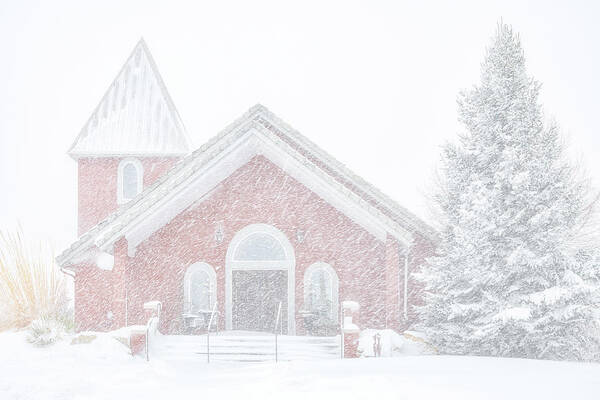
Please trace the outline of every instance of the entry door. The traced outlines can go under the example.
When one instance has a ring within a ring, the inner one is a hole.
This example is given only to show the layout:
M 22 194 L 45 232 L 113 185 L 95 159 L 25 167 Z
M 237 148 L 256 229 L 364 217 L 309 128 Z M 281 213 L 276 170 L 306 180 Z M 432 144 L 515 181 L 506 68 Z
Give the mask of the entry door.
M 236 330 L 245 330 L 273 332 L 276 319 L 279 302 L 283 303 L 280 318 L 280 323 L 283 328 L 283 333 L 287 332 L 287 271 L 271 270 L 254 270 L 250 271 L 232 271 L 232 327 Z

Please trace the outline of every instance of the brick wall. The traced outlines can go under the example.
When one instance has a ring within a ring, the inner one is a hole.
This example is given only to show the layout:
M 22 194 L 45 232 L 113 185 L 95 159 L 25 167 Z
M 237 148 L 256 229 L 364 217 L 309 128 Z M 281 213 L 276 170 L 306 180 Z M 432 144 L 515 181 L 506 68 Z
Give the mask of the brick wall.
M 394 239 L 379 240 L 261 155 L 256 157 L 237 170 L 200 201 L 189 207 L 137 246 L 134 257 L 127 256 L 127 245 L 124 239 L 115 244 L 115 267 L 110 273 L 92 267 L 76 275 L 76 315 L 78 328 L 115 328 L 122 325 L 125 311 L 124 294 L 128 295 L 128 324 L 146 324 L 142 306 L 145 301 L 158 300 L 163 303 L 160 331 L 164 333 L 178 333 L 182 332 L 183 282 L 186 268 L 196 262 L 206 262 L 215 269 L 217 278 L 217 298 L 221 315 L 219 323 L 224 329 L 225 271 L 226 253 L 229 244 L 236 233 L 247 225 L 261 223 L 272 225 L 284 233 L 294 248 L 296 258 L 295 277 L 296 312 L 303 307 L 303 282 L 305 270 L 317 260 L 330 264 L 337 273 L 339 280 L 339 301 L 350 300 L 359 302 L 361 307 L 359 326 L 372 328 L 399 327 L 399 304 L 398 279 L 401 257 L 398 253 L 400 247 Z M 219 243 L 215 238 L 215 231 L 220 223 L 225 237 Z M 296 320 L 297 334 L 303 334 L 303 321 L 298 315 Z M 91 297 L 107 300 L 96 308 Z M 102 196 L 111 196 L 116 204 L 116 195 L 112 189 Z M 114 318 L 109 323 L 104 316 L 110 310 Z M 298 240 L 297 231 L 304 231 L 303 241 Z M 111 164 L 105 168 L 116 168 L 118 161 Z M 413 257 L 416 263 L 423 258 Z

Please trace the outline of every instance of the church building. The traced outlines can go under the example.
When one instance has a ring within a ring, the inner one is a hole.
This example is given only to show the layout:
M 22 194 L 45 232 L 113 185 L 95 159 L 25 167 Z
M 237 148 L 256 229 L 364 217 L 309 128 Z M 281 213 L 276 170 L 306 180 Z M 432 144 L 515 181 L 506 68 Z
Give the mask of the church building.
M 76 330 L 108 330 L 147 323 L 143 303 L 156 300 L 162 303 L 159 332 L 170 335 L 203 333 L 212 314 L 219 330 L 272 331 L 279 312 L 283 334 L 293 335 L 336 335 L 339 329 L 341 301 L 354 301 L 361 307 L 356 323 L 362 328 L 407 329 L 415 320 L 413 306 L 420 302 L 420 288 L 411 275 L 433 251 L 435 232 L 424 222 L 358 176 L 261 105 L 255 105 L 197 150 L 190 148 L 190 140 L 145 43 L 139 42 L 67 153 L 78 163 L 78 239 L 56 259 L 60 267 L 74 275 L 74 307 Z

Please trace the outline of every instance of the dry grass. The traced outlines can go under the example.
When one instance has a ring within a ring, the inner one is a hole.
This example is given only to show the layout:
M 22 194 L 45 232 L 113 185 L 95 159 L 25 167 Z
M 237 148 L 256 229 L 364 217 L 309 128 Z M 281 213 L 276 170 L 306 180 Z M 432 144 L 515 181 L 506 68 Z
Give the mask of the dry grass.
M 60 319 L 64 318 L 67 302 L 64 278 L 55 263 L 53 253 L 49 246 L 27 240 L 24 236 L 21 228 L 16 231 L 7 233 L 0 231 L 0 305 L 5 309 L 0 311 L 0 330 L 25 327 L 37 318 L 48 317 Z

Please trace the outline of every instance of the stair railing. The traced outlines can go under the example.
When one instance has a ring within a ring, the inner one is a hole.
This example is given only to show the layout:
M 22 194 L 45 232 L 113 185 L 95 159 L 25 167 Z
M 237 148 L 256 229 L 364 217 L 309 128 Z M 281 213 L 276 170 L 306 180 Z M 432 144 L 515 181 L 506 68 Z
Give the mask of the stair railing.
M 144 309 L 153 311 L 153 315 L 148 321 L 146 325 L 145 334 L 145 338 L 144 349 L 146 361 L 149 361 L 150 341 L 150 336 L 155 336 L 158 330 L 158 326 L 160 321 L 160 315 L 162 307 L 162 302 L 157 301 L 150 302 L 144 303 Z
M 150 341 L 150 336 L 154 334 L 157 328 L 158 322 L 159 321 L 158 317 L 151 317 L 147 323 L 146 325 L 144 349 L 146 361 L 149 361 Z
M 215 313 L 216 313 L 217 305 L 217 304 L 216 300 L 211 313 L 207 329 L 207 363 L 210 363 L 210 333 Z
M 283 327 L 281 323 L 280 325 L 282 302 L 279 302 L 277 314 L 274 328 L 275 340 L 275 362 L 278 362 L 278 326 L 279 326 L 281 330 L 281 335 L 283 331 Z

